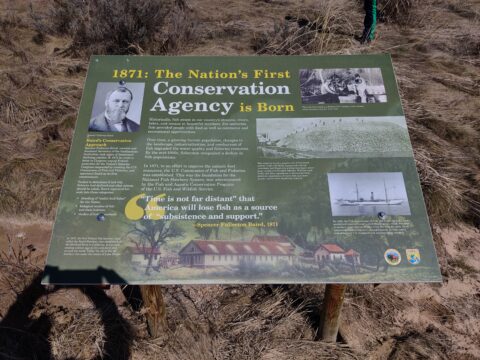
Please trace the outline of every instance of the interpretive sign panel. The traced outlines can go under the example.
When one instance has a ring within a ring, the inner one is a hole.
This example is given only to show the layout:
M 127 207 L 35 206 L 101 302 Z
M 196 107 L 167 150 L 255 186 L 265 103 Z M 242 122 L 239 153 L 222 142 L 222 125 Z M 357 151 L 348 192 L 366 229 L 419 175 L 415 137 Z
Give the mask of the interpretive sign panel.
M 43 282 L 73 284 L 116 283 L 149 284 L 222 283 L 346 283 L 440 281 L 441 277 L 391 61 L 388 55 L 361 55 L 357 56 L 261 57 L 155 57 L 95 56 L 91 59 L 67 168 Z

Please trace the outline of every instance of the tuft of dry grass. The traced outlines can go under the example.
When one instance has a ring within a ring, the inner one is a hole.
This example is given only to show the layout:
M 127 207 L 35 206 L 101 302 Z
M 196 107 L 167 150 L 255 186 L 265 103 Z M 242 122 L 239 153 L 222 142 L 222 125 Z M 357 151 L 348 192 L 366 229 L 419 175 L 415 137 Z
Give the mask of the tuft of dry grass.
M 162 31 L 155 34 L 153 43 L 148 50 L 149 53 L 154 54 L 178 54 L 189 50 L 190 44 L 198 40 L 197 34 L 199 25 L 189 7 L 179 5 L 172 8 L 166 18 Z
M 398 46 L 386 48 L 382 46 L 382 38 L 378 43 L 379 51 L 392 51 L 393 59 L 416 161 L 429 215 L 434 225 L 447 226 L 455 225 L 460 219 L 476 225 L 480 224 L 480 145 L 480 122 L 477 115 L 479 89 L 478 60 L 473 55 L 476 51 L 476 34 L 480 29 L 480 22 L 461 19 L 452 11 L 445 12 L 445 7 L 453 2 L 441 3 L 433 1 L 415 3 L 410 14 L 413 21 L 414 33 L 399 27 L 394 36 L 398 38 Z M 470 9 L 471 3 L 462 1 L 461 8 L 465 10 Z M 445 22 L 454 22 L 459 25 L 455 27 L 444 26 Z M 424 13 L 429 13 L 430 17 L 425 17 Z
M 401 334 L 394 337 L 395 344 L 387 359 L 396 360 L 400 360 L 408 358 L 413 359 L 421 359 L 444 360 L 451 359 L 450 355 L 447 355 L 447 350 L 452 348 L 452 341 L 448 339 L 447 335 L 433 326 L 428 326 L 423 333 L 415 329 L 405 329 Z
M 160 351 L 164 359 L 224 359 L 232 360 L 255 359 L 302 359 L 319 358 L 358 359 L 359 352 L 341 344 L 331 344 L 315 341 L 315 332 L 306 314 L 305 303 L 294 298 L 295 287 L 246 286 L 238 285 L 229 287 L 215 286 L 204 287 L 198 286 L 175 286 L 166 288 L 166 299 L 169 305 L 168 316 L 169 329 L 167 338 L 153 340 L 145 338 L 138 341 L 135 347 L 135 353 L 139 359 L 152 351 Z
M 128 359 L 132 342 L 136 335 L 131 323 L 127 322 L 112 299 L 101 290 L 94 287 L 71 288 L 45 287 L 40 284 L 44 259 L 44 254 L 37 255 L 35 246 L 23 231 L 13 235 L 7 233 L 7 249 L 0 252 L 0 358 L 70 359 L 77 358 L 85 359 L 98 358 Z M 67 307 L 69 293 L 75 306 Z M 55 302 L 55 295 L 61 296 L 60 305 Z
M 437 223 L 451 224 L 460 219 L 464 219 L 475 222 L 480 219 L 480 190 L 478 186 L 480 166 L 468 151 L 478 154 L 479 132 L 470 125 L 444 120 L 436 114 L 417 104 L 413 107 L 407 107 L 408 117 L 414 120 L 409 121 L 409 128 L 414 146 L 415 158 L 428 210 L 429 215 Z M 455 142 L 455 146 L 450 145 Z
M 45 13 L 40 14 L 38 9 L 32 7 L 31 14 L 38 34 L 53 34 L 72 37 L 71 45 L 62 53 L 86 57 L 93 54 L 142 54 L 147 53 L 154 54 L 159 53 L 163 54 L 177 49 L 193 38 L 195 33 L 195 23 L 190 20 L 190 12 L 184 1 L 176 1 L 170 0 L 161 2 L 149 0 L 134 1 L 110 0 L 100 0 L 89 2 L 81 1 L 53 0 Z
M 455 41 L 456 39 L 457 46 L 455 50 L 456 54 L 460 56 L 477 57 L 477 60 L 480 55 L 480 34 L 476 33 L 472 31 L 473 32 L 469 32 L 455 36 Z M 477 88 L 479 86 L 477 83 Z
M 36 44 L 29 44 L 21 41 L 21 34 L 15 24 L 4 22 L 0 40 L 4 40 L 7 58 L 0 74 L 2 85 L 0 89 L 0 170 L 0 212 L 12 215 L 32 213 L 49 218 L 54 217 L 55 203 L 59 195 L 67 156 L 71 140 L 77 109 L 80 99 L 82 82 L 80 78 L 81 72 L 74 78 L 68 74 L 68 69 L 75 65 L 76 61 L 38 56 L 33 56 Z M 62 81 L 54 81 L 50 79 L 68 77 Z
M 399 297 L 384 286 L 380 287 L 359 285 L 353 285 L 349 287 L 347 306 L 353 306 L 358 310 L 359 310 L 357 315 L 365 320 L 366 325 L 372 321 L 380 321 L 388 323 L 392 323 L 395 322 L 396 313 L 406 309 L 407 308 L 412 305 L 408 300 L 399 298 Z
M 419 2 L 419 0 L 379 0 L 377 8 L 379 13 L 379 17 L 382 21 L 396 23 L 405 25 L 411 23 L 413 20 L 412 14 L 412 10 Z
M 5 298 L 10 297 L 12 294 L 17 295 L 27 286 L 33 277 L 37 274 L 40 269 L 40 259 L 35 255 L 36 248 L 31 244 L 29 244 L 23 233 L 14 235 L 10 234 L 6 234 L 8 245 L 6 250 L 0 252 L 0 295 Z
M 171 5 L 171 2 L 156 2 L 148 0 L 136 1 L 104 0 L 88 2 L 80 1 L 53 0 L 47 11 L 42 17 L 37 9 L 32 8 L 31 13 L 38 31 L 53 34 L 69 35 L 72 39 L 72 43 L 68 50 L 75 54 L 81 53 L 92 54 L 138 54 L 140 49 L 146 48 L 152 40 L 152 36 L 162 25 Z
M 291 340 L 287 341 L 280 339 L 275 339 L 264 349 L 259 359 L 262 360 L 287 360 L 294 359 L 299 360 L 322 359 L 355 360 L 365 359 L 364 355 L 353 350 L 347 346 L 342 344 L 333 344 L 300 340 Z
M 53 326 L 50 334 L 52 353 L 56 358 L 64 359 L 69 358 L 92 358 L 101 354 L 105 344 L 105 336 L 103 326 L 100 315 L 93 309 L 86 309 L 68 310 L 63 307 L 57 307 L 53 306 L 48 310 L 51 315 Z
M 259 54 L 282 55 L 317 54 L 338 53 L 351 46 L 354 32 L 353 19 L 348 14 L 352 12 L 353 6 L 344 1 L 323 0 L 315 10 L 301 10 L 295 15 L 288 15 L 283 23 L 274 23 L 274 29 L 270 32 L 257 34 L 252 41 L 252 47 L 255 52 Z
M 4 121 L 0 123 L 0 199 L 0 211 L 11 215 L 31 212 L 49 218 L 53 216 L 54 207 L 51 201 L 57 199 L 60 191 L 65 164 L 73 131 L 74 120 L 81 90 L 79 85 L 71 85 L 67 88 L 46 81 L 41 78 L 33 78 L 20 90 L 0 91 L 0 115 Z M 33 61 L 28 64 L 34 69 L 41 66 L 45 71 L 62 68 L 61 64 L 53 64 L 45 63 L 37 64 Z M 9 70 L 13 74 L 22 74 L 23 67 Z M 15 81 L 8 81 L 8 86 L 16 87 Z M 38 94 L 44 93 L 45 98 L 39 98 Z M 18 77 L 19 81 L 27 80 Z

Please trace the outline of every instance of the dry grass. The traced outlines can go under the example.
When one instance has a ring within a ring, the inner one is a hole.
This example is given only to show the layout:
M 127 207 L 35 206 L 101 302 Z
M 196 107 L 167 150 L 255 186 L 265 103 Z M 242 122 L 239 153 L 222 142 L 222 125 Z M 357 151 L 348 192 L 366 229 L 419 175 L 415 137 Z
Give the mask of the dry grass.
M 427 328 L 425 332 L 420 332 L 414 329 L 407 329 L 401 334 L 395 337 L 395 346 L 393 350 L 389 355 L 388 359 L 395 360 L 409 359 L 415 359 L 449 360 L 451 355 L 447 355 L 446 350 L 451 347 L 451 341 L 449 341 L 447 335 L 438 330 L 433 326 Z
M 59 75 L 70 65 L 60 62 L 37 62 L 33 60 L 27 65 L 2 72 L 7 79 L 0 93 L 0 116 L 3 120 L 0 124 L 0 193 L 2 197 L 0 204 L 0 211 L 11 214 L 32 213 L 51 218 L 54 210 L 51 199 L 58 199 L 64 170 L 81 90 L 80 84 L 73 83 L 64 86 L 47 81 L 44 76 L 37 73 L 37 69 L 43 73 Z
M 133 1 L 115 0 L 111 1 L 103 0 L 89 2 L 79 1 L 53 0 L 47 10 L 43 13 L 37 8 L 32 7 L 31 16 L 37 31 L 36 41 L 43 43 L 44 34 L 51 34 L 71 37 L 71 45 L 61 53 L 86 58 L 93 54 L 161 54 L 170 53 L 177 50 L 188 41 L 193 40 L 195 31 L 195 22 L 190 19 L 190 13 L 184 2 L 170 0 L 158 2 L 149 0 Z
M 34 293 L 39 290 L 38 287 L 26 294 L 25 290 L 37 276 L 40 270 L 38 259 L 35 256 L 35 248 L 29 244 L 23 234 L 18 234 L 14 236 L 7 234 L 8 244 L 6 251 L 0 251 L 0 348 L 0 358 L 12 358 L 12 356 L 21 355 L 28 357 L 35 356 L 29 348 L 34 347 L 42 348 L 45 343 L 45 338 L 38 333 L 38 328 L 33 327 L 28 330 L 22 328 L 28 321 L 29 310 L 28 301 L 29 298 L 35 298 Z M 8 312 L 3 310 L 8 308 Z
M 367 317 L 372 317 L 385 322 L 390 323 L 395 321 L 395 313 L 403 310 L 412 305 L 407 299 L 400 298 L 385 285 L 379 286 L 366 286 L 359 285 L 349 287 L 351 301 L 364 310 L 367 311 Z
M 33 245 L 29 243 L 22 233 L 16 235 L 6 234 L 8 241 L 7 251 L 0 251 L 0 294 L 4 299 L 9 298 L 11 299 L 13 295 L 17 296 L 29 284 L 31 280 L 41 269 L 41 259 L 34 255 L 36 250 Z
M 64 170 L 81 93 L 82 82 L 80 77 L 84 74 L 85 66 L 76 61 L 34 55 L 35 46 L 23 43 L 20 39 L 23 34 L 10 22 L 3 22 L 3 32 L 0 38 L 6 39 L 3 54 L 5 63 L 0 75 L 3 81 L 0 91 L 0 172 L 0 211 L 10 215 L 32 213 L 49 218 L 53 217 L 55 209 L 52 199 L 58 199 Z M 80 69 L 78 73 L 71 73 L 74 66 Z
M 273 288 L 266 286 L 233 286 L 229 287 L 213 286 L 206 287 L 194 286 L 166 287 L 166 300 L 169 305 L 168 318 L 169 328 L 167 337 L 155 340 L 143 338 L 135 345 L 135 354 L 139 359 L 156 350 L 159 354 L 158 359 L 227 359 L 231 360 L 252 359 L 307 359 L 312 358 L 359 359 L 358 354 L 349 347 L 341 344 L 335 345 L 314 341 L 315 331 L 309 321 L 303 303 L 292 298 L 291 289 Z
M 118 312 L 117 306 L 101 290 L 93 288 L 74 289 L 46 288 L 40 284 L 44 260 L 43 255 L 37 256 L 34 247 L 24 233 L 14 235 L 7 234 L 8 244 L 7 250 L 0 252 L 0 358 L 49 359 L 53 358 L 66 359 L 80 359 L 104 358 L 108 355 L 115 359 L 123 359 L 122 354 L 128 354 L 131 342 L 135 335 L 130 325 Z M 77 306 L 83 303 L 83 308 L 68 308 L 62 305 L 51 304 L 56 291 L 74 293 L 74 302 Z
M 360 32 L 363 17 L 360 2 L 326 0 L 303 8 L 281 1 L 254 2 L 258 7 L 284 8 L 290 20 L 273 24 L 272 18 L 261 18 L 273 31 L 260 33 L 250 26 L 247 18 L 226 18 L 217 36 L 199 39 L 195 8 L 204 5 L 191 0 L 188 6 L 179 2 L 149 4 L 146 0 L 131 6 L 158 7 L 170 14 L 157 22 L 154 16 L 141 19 L 151 31 L 143 32 L 128 19 L 114 28 L 127 33 L 122 39 L 115 39 L 106 26 L 111 19 L 108 12 L 78 12 L 105 2 L 66 1 L 47 2 L 51 9 L 39 15 L 34 3 L 35 24 L 13 12 L 3 12 L 0 22 L 0 213 L 13 217 L 27 214 L 52 219 L 58 199 L 86 69 L 85 56 L 92 52 L 177 54 L 191 51 L 204 42 L 221 42 L 223 52 L 235 52 L 237 48 L 223 45 L 229 41 L 261 54 L 302 54 L 388 52 L 392 54 L 429 215 L 435 228 L 454 225 L 461 221 L 480 225 L 480 122 L 478 117 L 479 21 L 478 4 L 471 0 L 381 1 L 387 25 L 379 24 L 377 40 L 367 48 L 361 48 L 352 41 L 353 30 Z M 462 249 L 456 257 L 448 256 L 446 240 L 434 233 L 445 283 L 437 286 L 352 286 L 347 293 L 340 333 L 348 345 L 330 345 L 314 341 L 317 329 L 315 321 L 322 297 L 322 286 L 307 286 L 272 288 L 265 286 L 173 286 L 165 288 L 168 311 L 168 329 L 164 337 L 154 340 L 147 338 L 143 314 L 134 312 L 120 300 L 116 305 L 103 297 L 98 307 L 91 304 L 97 295 L 68 288 L 52 294 L 38 287 L 38 266 L 27 240 L 10 236 L 11 248 L 0 255 L 0 314 L 2 321 L 29 287 L 40 295 L 31 308 L 22 310 L 16 330 L 0 331 L 0 357 L 40 358 L 51 353 L 53 358 L 105 358 L 117 348 L 135 359 L 294 359 L 321 358 L 338 359 L 391 358 L 474 359 L 478 354 L 479 327 L 478 268 L 475 264 L 475 250 Z M 113 328 L 105 328 L 105 319 L 112 319 Z M 54 295 L 61 304 L 56 306 Z
M 228 335 L 231 346 L 229 352 L 233 358 L 241 359 L 246 357 L 255 358 L 263 351 L 268 341 L 267 339 L 282 337 L 301 339 L 306 337 L 312 339 L 311 331 L 298 309 L 294 308 L 286 293 L 280 290 L 277 290 L 267 297 L 258 299 L 261 300 L 254 306 L 245 307 L 236 312 L 234 317 L 223 326 L 222 332 Z
M 416 160 L 429 214 L 437 224 L 452 224 L 461 219 L 477 223 L 480 219 L 480 190 L 479 186 L 480 160 L 480 121 L 474 117 L 474 108 L 463 107 L 463 111 L 451 112 L 450 104 L 440 102 L 449 98 L 447 94 L 451 93 L 450 97 L 454 103 L 463 102 L 467 105 L 477 98 L 475 82 L 468 78 L 455 75 L 439 75 L 432 73 L 433 69 L 422 74 L 418 74 L 418 78 L 412 77 L 415 83 L 405 86 L 409 93 L 404 96 L 407 100 L 404 104 Z M 427 81 L 440 84 L 431 86 L 428 93 L 422 91 Z M 454 64 L 449 67 L 453 71 L 459 64 Z M 416 95 L 423 92 L 421 102 Z
M 409 13 L 413 22 L 408 27 L 414 26 L 414 32 L 400 27 L 391 30 L 393 34 L 386 34 L 397 39 L 398 45 L 393 47 L 384 43 L 382 39 L 376 44 L 374 51 L 389 51 L 393 53 L 394 63 L 420 178 L 422 185 L 430 218 L 435 225 L 453 225 L 461 219 L 474 224 L 480 224 L 480 127 L 480 122 L 475 110 L 480 104 L 478 100 L 479 91 L 478 60 L 476 56 L 477 34 L 480 30 L 480 19 L 466 19 L 451 11 L 445 12 L 446 8 L 459 2 L 452 1 L 440 2 L 431 0 L 424 2 L 415 2 Z M 470 12 L 471 2 L 463 2 L 460 7 Z M 456 27 L 444 26 L 447 22 L 456 22 Z
M 53 34 L 69 35 L 73 41 L 68 50 L 75 54 L 81 53 L 86 54 L 138 54 L 140 49 L 144 49 L 152 43 L 153 35 L 161 28 L 173 2 L 156 2 L 148 0 L 136 1 L 91 1 L 93 2 L 55 0 L 43 16 L 39 15 L 39 9 L 33 8 L 31 13 L 38 31 Z
M 50 334 L 51 353 L 55 358 L 64 359 L 73 358 L 71 359 L 93 358 L 101 355 L 105 342 L 105 336 L 101 317 L 95 309 L 69 310 L 61 306 L 50 306 L 48 310 L 48 314 L 53 325 Z M 39 308 L 37 313 L 41 313 L 43 309 Z
M 412 17 L 412 10 L 419 2 L 419 0 L 379 0 L 378 5 L 379 17 L 382 21 L 403 24 L 408 24 L 415 20 L 413 15 Z
M 478 132 L 467 125 L 455 124 L 448 124 L 420 106 L 414 109 L 409 108 L 408 115 L 415 120 L 409 123 L 409 128 L 415 147 L 415 157 L 429 214 L 436 223 L 453 223 L 461 218 L 476 221 L 480 216 L 480 193 L 477 186 L 479 179 L 475 177 L 480 169 L 470 154 L 466 153 L 467 149 L 475 152 L 474 147 L 478 140 Z M 454 142 L 458 145 L 452 148 L 450 142 Z
M 193 13 L 187 7 L 179 7 L 177 6 L 172 9 L 169 15 L 166 19 L 165 25 L 163 31 L 157 34 L 153 45 L 148 53 L 153 54 L 169 54 L 173 55 L 182 53 L 189 50 L 190 44 L 198 41 L 198 24 Z
M 317 9 L 299 10 L 296 14 L 287 16 L 283 23 L 275 23 L 274 28 L 271 32 L 257 34 L 252 41 L 252 48 L 259 54 L 284 55 L 317 54 L 338 53 L 351 46 L 354 32 L 354 25 L 353 17 L 347 15 L 353 12 L 354 6 L 350 2 L 340 1 L 324 0 L 319 3 Z

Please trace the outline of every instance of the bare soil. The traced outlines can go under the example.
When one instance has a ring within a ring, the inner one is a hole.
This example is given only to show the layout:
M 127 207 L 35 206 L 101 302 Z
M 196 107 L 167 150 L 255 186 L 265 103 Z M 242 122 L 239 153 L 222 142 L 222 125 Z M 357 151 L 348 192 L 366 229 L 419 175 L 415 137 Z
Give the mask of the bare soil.
M 480 117 L 480 3 L 476 0 L 387 1 L 392 7 L 405 5 L 400 14 L 386 13 L 387 22 L 378 24 L 377 39 L 366 47 L 353 41 L 352 35 L 361 31 L 363 18 L 361 2 L 342 0 L 335 1 L 249 0 L 176 1 L 177 13 L 167 20 L 157 39 L 164 46 L 156 47 L 149 42 L 133 44 L 130 50 L 139 53 L 206 55 L 391 53 L 401 93 L 443 277 L 442 284 L 348 285 L 337 345 L 316 341 L 324 286 L 248 286 L 164 286 L 169 326 L 160 338 L 151 340 L 146 330 L 144 310 L 134 310 L 118 285 L 106 291 L 96 288 L 64 288 L 46 289 L 39 285 L 39 276 L 44 264 L 88 61 L 88 50 L 74 43 L 72 35 L 43 27 L 31 16 L 41 15 L 50 22 L 47 11 L 55 3 L 45 0 L 34 2 L 32 11 L 27 3 L 2 0 L 0 4 L 0 296 L 0 359 L 286 359 L 480 359 Z M 301 29 L 296 21 L 285 21 L 287 17 L 323 23 L 323 32 Z M 171 35 L 172 27 L 177 33 L 175 44 Z

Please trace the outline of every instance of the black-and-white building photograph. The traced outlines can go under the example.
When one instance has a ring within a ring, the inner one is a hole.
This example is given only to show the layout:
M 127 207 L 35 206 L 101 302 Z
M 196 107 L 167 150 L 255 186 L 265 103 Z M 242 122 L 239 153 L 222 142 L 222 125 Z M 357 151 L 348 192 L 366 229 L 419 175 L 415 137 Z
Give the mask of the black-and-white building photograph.
M 299 74 L 302 103 L 307 104 L 348 103 L 383 103 L 388 102 L 382 75 L 380 68 L 341 68 L 339 69 L 301 69 Z
M 331 207 L 332 211 L 332 216 L 373 216 L 381 218 L 391 215 L 411 215 L 406 189 L 402 172 L 370 172 L 368 173 L 327 173 Z
M 124 80 L 119 82 L 98 82 L 91 117 L 89 122 L 88 131 L 95 132 L 135 132 L 139 130 L 140 126 L 142 107 L 145 83 L 126 83 Z

